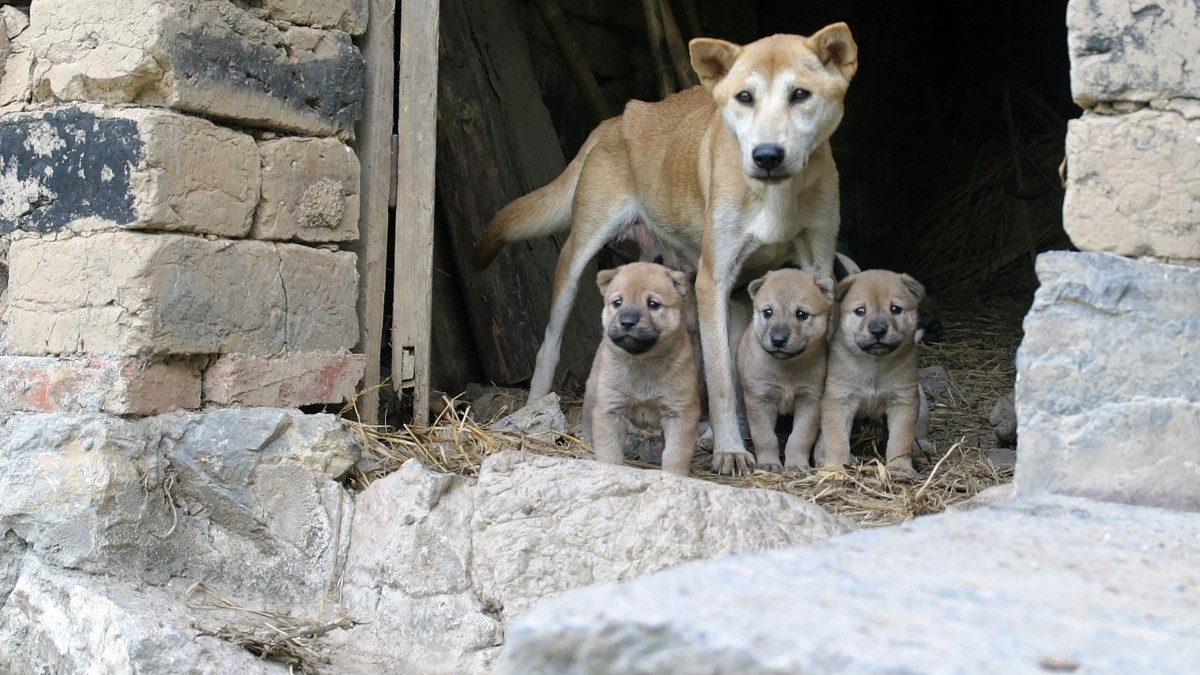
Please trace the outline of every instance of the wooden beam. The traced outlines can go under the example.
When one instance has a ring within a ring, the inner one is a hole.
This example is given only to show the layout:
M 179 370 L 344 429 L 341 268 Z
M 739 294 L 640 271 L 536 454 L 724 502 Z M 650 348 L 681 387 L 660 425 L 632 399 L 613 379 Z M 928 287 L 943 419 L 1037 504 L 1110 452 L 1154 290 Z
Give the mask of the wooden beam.
M 372 425 L 380 423 L 379 413 L 381 361 L 389 222 L 389 203 L 392 169 L 392 139 L 394 123 L 395 65 L 395 0 L 370 0 L 368 26 L 362 40 L 362 51 L 367 68 L 364 90 L 364 105 L 355 143 L 361 166 L 359 240 L 345 247 L 357 255 L 359 278 L 358 314 L 360 335 L 358 349 L 367 356 L 361 394 L 355 405 L 359 421 Z
M 392 340 L 393 354 L 392 364 L 393 382 L 398 391 L 411 388 L 414 420 L 418 424 L 428 424 L 429 412 L 430 339 L 434 226 L 434 208 L 438 59 L 439 0 L 401 0 L 401 20 L 399 39 L 397 146 L 396 161 L 397 191 Z
M 582 93 L 596 125 L 612 116 L 611 112 L 588 64 L 571 33 L 561 10 L 556 0 L 534 0 L 549 31 L 576 84 Z

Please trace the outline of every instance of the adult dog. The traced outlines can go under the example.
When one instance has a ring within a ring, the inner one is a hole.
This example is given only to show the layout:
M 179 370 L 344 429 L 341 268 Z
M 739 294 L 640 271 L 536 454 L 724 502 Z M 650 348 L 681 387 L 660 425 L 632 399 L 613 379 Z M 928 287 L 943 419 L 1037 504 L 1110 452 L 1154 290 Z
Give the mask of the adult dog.
M 838 175 L 828 140 L 842 119 L 844 95 L 857 68 L 857 47 L 846 24 L 837 22 L 809 36 L 776 35 L 742 46 L 716 39 L 695 38 L 689 44 L 692 65 L 703 84 L 655 103 L 629 101 L 622 116 L 607 120 L 594 130 L 564 172 L 549 184 L 508 204 L 489 224 L 475 251 L 475 265 L 485 267 L 506 242 L 543 236 L 571 227 L 556 267 L 550 317 L 530 388 L 530 401 L 551 391 L 564 328 L 585 266 L 607 242 L 632 232 L 650 237 L 660 249 L 697 267 L 695 287 L 714 441 L 713 468 L 721 474 L 745 474 L 755 465 L 741 438 L 737 419 L 734 365 L 728 335 L 730 293 L 737 285 L 790 262 L 830 282 L 839 223 Z

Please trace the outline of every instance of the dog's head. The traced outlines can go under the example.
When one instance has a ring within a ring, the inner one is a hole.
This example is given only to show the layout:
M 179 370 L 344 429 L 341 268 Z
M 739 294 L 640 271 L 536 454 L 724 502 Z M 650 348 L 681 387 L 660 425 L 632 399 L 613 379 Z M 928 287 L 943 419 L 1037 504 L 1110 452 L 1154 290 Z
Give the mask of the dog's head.
M 663 336 L 686 334 L 686 297 L 689 291 L 689 286 L 685 273 L 653 263 L 636 262 L 624 265 L 618 268 L 600 271 L 597 276 L 597 283 L 605 301 L 602 320 L 607 338 L 626 352 L 636 355 L 648 352 L 658 344 Z
M 919 303 L 924 297 L 924 287 L 909 275 L 882 270 L 867 270 L 847 277 L 838 283 L 833 293 L 839 308 L 839 336 L 844 343 L 872 355 L 880 356 L 911 347 L 915 341 Z
M 783 269 L 770 272 L 747 285 L 754 309 L 752 329 L 761 347 L 771 356 L 780 359 L 787 359 L 801 354 L 813 344 L 824 344 L 828 323 L 829 303 L 824 292 L 810 273 L 795 269 Z
M 803 169 L 814 150 L 827 141 L 842 120 L 844 95 L 857 68 L 857 46 L 845 23 L 835 23 L 808 37 L 782 34 L 764 38 L 744 46 L 712 38 L 695 38 L 689 44 L 693 68 L 722 111 L 723 119 L 740 146 L 744 173 L 749 177 L 769 184 L 785 181 Z

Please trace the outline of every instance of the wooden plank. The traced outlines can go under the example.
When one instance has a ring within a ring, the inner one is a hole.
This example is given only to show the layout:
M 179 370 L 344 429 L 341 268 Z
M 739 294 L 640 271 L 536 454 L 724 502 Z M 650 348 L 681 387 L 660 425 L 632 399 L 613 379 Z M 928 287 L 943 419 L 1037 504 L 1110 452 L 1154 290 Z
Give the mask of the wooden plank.
M 360 283 L 358 305 L 360 335 L 358 348 L 367 357 L 361 395 L 356 403 L 359 421 L 373 425 L 379 423 L 381 364 L 389 223 L 389 204 L 392 170 L 392 139 L 394 124 L 395 66 L 395 0 L 370 0 L 368 28 L 362 39 L 361 48 L 368 67 L 364 89 L 364 105 L 355 144 L 361 167 L 359 240 L 345 247 L 357 254 Z
M 414 418 L 417 424 L 427 424 L 429 413 L 430 340 L 434 227 L 434 205 L 437 111 L 439 0 L 401 0 L 397 94 L 398 100 L 396 176 L 397 191 L 392 340 L 393 352 L 392 371 L 397 390 L 411 388 Z M 404 381 L 396 379 L 396 374 L 410 374 L 412 378 Z

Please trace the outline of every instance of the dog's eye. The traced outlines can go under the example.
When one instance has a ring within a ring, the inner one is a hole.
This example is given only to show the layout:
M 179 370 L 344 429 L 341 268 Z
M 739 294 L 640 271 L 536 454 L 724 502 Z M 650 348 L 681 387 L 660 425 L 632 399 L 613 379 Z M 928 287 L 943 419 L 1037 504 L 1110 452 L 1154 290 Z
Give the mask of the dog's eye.
M 904 311 L 901 307 L 895 304 L 890 305 L 890 310 L 893 315 L 899 315 Z
M 811 92 L 805 89 L 797 88 L 791 93 L 790 102 L 793 104 L 798 104 L 808 100 L 811 96 Z
M 661 308 L 661 303 L 654 299 L 648 299 L 647 302 L 648 307 L 653 310 Z
M 735 100 L 744 105 L 753 105 L 754 101 L 753 95 L 748 90 L 741 90 L 735 96 Z
M 796 312 L 796 318 L 801 321 L 805 321 L 811 316 L 807 312 L 799 308 Z
M 761 314 L 764 319 L 770 319 L 773 314 L 773 309 L 768 307 L 761 310 Z
M 619 298 L 614 298 L 611 302 L 612 307 L 617 308 L 621 307 L 622 303 L 622 299 L 618 297 Z
M 854 309 L 853 311 L 855 315 L 860 317 L 865 316 L 866 312 L 865 306 L 861 306 Z

